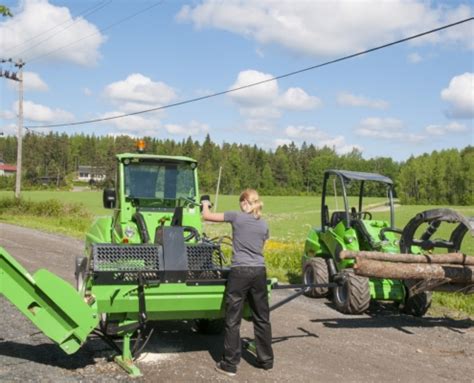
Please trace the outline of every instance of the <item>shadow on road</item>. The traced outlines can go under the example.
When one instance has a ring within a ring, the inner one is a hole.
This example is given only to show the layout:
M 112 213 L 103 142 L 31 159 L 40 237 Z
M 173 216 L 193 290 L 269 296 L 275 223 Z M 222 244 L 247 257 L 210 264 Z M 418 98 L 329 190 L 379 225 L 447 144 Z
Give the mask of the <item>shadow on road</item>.
M 47 343 L 34 345 L 14 342 L 12 341 L 0 342 L 0 355 L 21 360 L 35 362 L 33 363 L 43 364 L 66 369 L 71 370 L 82 368 L 95 363 L 92 352 L 85 348 L 83 348 L 73 355 L 68 355 L 61 350 L 56 344 Z M 2 366 L 15 365 L 22 362 L 12 360 L 11 362 L 3 360 Z
M 356 316 L 347 315 L 347 316 L 328 319 L 314 319 L 310 322 L 319 323 L 323 323 L 324 326 L 331 328 L 347 328 L 351 329 L 364 328 L 393 328 L 408 334 L 415 334 L 408 328 L 426 328 L 443 327 L 455 332 L 463 334 L 463 329 L 468 329 L 474 325 L 474 321 L 470 319 L 462 319 L 458 320 L 444 317 L 437 318 L 433 317 L 416 317 L 400 313 L 397 307 L 393 304 L 386 304 L 379 303 L 371 305 L 367 313 L 363 316 L 360 315 Z M 333 307 L 329 302 L 328 306 Z

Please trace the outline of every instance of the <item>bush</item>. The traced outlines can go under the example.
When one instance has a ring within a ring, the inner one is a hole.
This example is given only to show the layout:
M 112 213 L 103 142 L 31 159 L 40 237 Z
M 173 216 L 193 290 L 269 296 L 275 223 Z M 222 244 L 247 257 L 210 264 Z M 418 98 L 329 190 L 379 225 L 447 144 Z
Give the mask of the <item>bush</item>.
M 67 217 L 72 217 L 92 219 L 90 212 L 81 204 L 63 203 L 58 200 L 52 199 L 44 201 L 39 201 L 35 202 L 30 200 L 11 198 L 2 198 L 0 201 L 0 214 L 30 215 L 44 217 L 56 217 L 60 218 Z

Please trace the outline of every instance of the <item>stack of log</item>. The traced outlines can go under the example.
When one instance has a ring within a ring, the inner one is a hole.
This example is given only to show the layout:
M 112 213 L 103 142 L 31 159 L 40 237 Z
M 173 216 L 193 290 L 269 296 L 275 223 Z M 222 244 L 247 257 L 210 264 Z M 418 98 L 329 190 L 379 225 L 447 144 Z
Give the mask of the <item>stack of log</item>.
M 469 285 L 474 283 L 474 256 L 458 253 L 432 254 L 428 255 L 408 254 L 396 254 L 379 252 L 363 251 L 343 251 L 339 254 L 341 259 L 355 259 L 354 272 L 358 275 L 369 277 L 397 279 L 422 280 L 443 280 L 448 283 L 465 284 Z

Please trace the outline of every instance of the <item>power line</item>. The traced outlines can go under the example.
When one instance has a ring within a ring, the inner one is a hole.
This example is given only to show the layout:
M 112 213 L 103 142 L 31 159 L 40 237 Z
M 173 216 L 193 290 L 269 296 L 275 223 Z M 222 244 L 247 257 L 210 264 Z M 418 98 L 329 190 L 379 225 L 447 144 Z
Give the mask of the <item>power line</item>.
M 34 44 L 26 48 L 17 54 L 10 56 L 21 56 L 25 52 L 40 45 L 61 33 L 75 24 L 80 20 L 79 17 L 87 17 L 103 8 L 107 5 L 113 1 L 111 0 L 101 2 L 97 5 L 88 8 L 76 16 L 76 19 L 71 21 L 71 20 L 64 21 L 64 22 L 52 27 L 36 36 L 24 41 L 24 42 L 10 49 L 14 50 L 24 45 L 33 40 L 37 39 L 42 36 L 64 25 L 69 23 L 70 24 L 55 33 L 54 33 Z
M 67 44 L 63 46 L 41 55 L 31 58 L 27 60 L 30 64 L 32 62 L 48 56 L 56 52 L 69 47 L 95 35 L 99 34 L 135 17 L 161 4 L 165 0 L 161 0 L 145 8 L 138 11 L 137 12 L 117 21 L 117 22 L 111 24 L 103 28 L 98 30 L 98 31 L 83 37 L 71 43 Z
M 174 103 L 135 112 L 114 116 L 68 123 L 53 124 L 37 126 L 30 126 L 27 128 L 52 128 L 68 126 L 74 126 L 113 120 L 117 119 L 151 112 L 166 109 L 183 105 L 231 93 L 281 79 L 326 66 L 353 58 L 362 55 L 386 48 L 395 45 L 412 40 L 446 29 L 474 20 L 474 16 L 463 20 L 462 20 L 433 29 L 414 35 L 392 42 L 342 57 L 319 64 L 301 69 L 260 81 L 223 91 Z

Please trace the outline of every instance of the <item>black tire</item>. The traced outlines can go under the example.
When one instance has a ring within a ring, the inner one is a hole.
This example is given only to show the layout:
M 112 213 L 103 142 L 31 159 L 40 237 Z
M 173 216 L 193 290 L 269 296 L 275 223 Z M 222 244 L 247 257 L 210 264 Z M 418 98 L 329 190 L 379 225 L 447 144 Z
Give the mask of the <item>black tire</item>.
M 303 267 L 303 282 L 306 284 L 329 283 L 329 274 L 327 262 L 324 258 L 316 257 L 306 262 Z M 329 292 L 329 288 L 325 287 L 317 287 L 313 288 L 308 288 L 304 294 L 309 297 L 314 298 L 319 298 L 326 297 Z
M 410 292 L 411 283 L 409 281 L 405 281 L 407 293 L 405 301 L 402 310 L 403 313 L 418 317 L 421 317 L 426 314 L 431 305 L 432 299 L 432 292 L 426 291 L 414 294 Z
M 370 290 L 368 278 L 355 275 L 352 270 L 345 270 L 340 273 L 341 284 L 334 288 L 333 293 L 333 302 L 339 312 L 346 314 L 362 314 L 369 308 L 370 300 Z
M 217 334 L 221 334 L 224 330 L 225 324 L 225 320 L 223 319 L 199 319 L 195 320 L 195 327 L 197 331 L 203 334 L 213 335 Z

